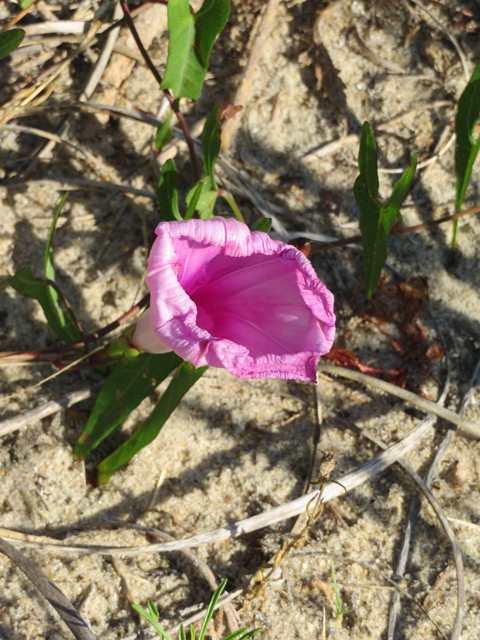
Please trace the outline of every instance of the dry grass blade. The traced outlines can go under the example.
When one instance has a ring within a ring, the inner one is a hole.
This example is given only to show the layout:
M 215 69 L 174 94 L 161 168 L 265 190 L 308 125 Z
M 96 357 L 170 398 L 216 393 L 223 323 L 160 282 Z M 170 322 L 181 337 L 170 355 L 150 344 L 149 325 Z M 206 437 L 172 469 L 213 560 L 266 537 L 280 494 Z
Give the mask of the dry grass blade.
M 67 394 L 57 400 L 53 400 L 41 406 L 9 419 L 0 422 L 0 437 L 28 425 L 33 424 L 46 417 L 51 415 L 91 397 L 92 393 L 91 389 L 88 388 Z
M 415 524 L 419 514 L 421 506 L 420 500 L 417 495 L 411 506 L 408 524 L 405 534 L 398 564 L 395 572 L 399 575 L 403 575 L 405 571 Z M 429 489 L 440 464 L 453 440 L 455 429 L 450 427 L 439 446 L 425 478 L 425 485 Z M 479 361 L 471 378 L 457 410 L 460 415 L 464 412 L 472 400 L 475 387 L 478 383 L 478 379 L 480 372 L 480 361 Z M 461 618 L 461 613 L 463 615 L 465 595 L 463 586 L 463 592 L 459 593 L 457 605 L 457 614 L 451 640 L 459 638 L 462 629 Z M 394 636 L 398 609 L 398 597 L 395 593 L 391 601 L 388 631 L 388 636 L 389 640 L 393 640 Z M 455 545 L 452 543 L 454 551 L 454 557 L 457 568 L 457 576 L 459 576 L 459 569 L 455 550 L 458 545 L 455 540 Z M 464 581 L 463 576 L 459 578 L 459 590 Z M 425 494 L 428 499 L 430 500 L 429 495 Z
M 21 552 L 6 541 L 0 538 L 0 551 L 10 559 L 29 579 L 48 601 L 67 625 L 74 636 L 78 640 L 96 640 L 96 637 L 82 618 L 70 602 L 53 582 L 46 577 L 44 573 Z
M 449 39 L 453 45 L 459 57 L 461 63 L 465 78 L 466 82 L 468 82 L 470 75 L 469 70 L 469 66 L 466 58 L 457 40 L 445 26 L 432 14 L 430 10 L 425 7 L 419 0 L 404 0 L 405 4 L 409 1 L 416 5 L 420 9 L 428 15 L 435 23 L 445 34 Z
M 270 35 L 274 20 L 281 0 L 268 0 L 255 41 L 252 47 L 249 59 L 242 76 L 239 87 L 236 93 L 233 103 L 237 105 L 245 106 L 249 96 L 249 92 L 254 73 L 257 68 L 262 56 L 263 51 Z M 222 153 L 225 153 L 229 145 L 231 137 L 239 121 L 239 117 L 234 117 L 225 124 L 222 131 Z
M 172 542 L 145 546 L 125 547 L 116 547 L 96 545 L 70 545 L 46 543 L 36 543 L 32 536 L 15 535 L 10 539 L 18 546 L 72 554 L 89 554 L 134 556 L 144 553 L 155 553 L 187 549 L 223 541 L 250 533 L 296 516 L 305 511 L 312 499 L 318 495 L 317 490 L 268 511 L 225 527 Z M 325 503 L 361 485 L 390 466 L 421 442 L 431 423 L 425 418 L 401 439 L 382 453 L 353 471 L 326 485 L 322 497 Z M 0 533 L 7 538 L 8 530 L 2 529 Z
M 90 180 L 63 178 L 51 179 L 29 180 L 24 182 L 7 184 L 0 185 L 0 188 L 12 190 L 17 189 L 22 189 L 34 184 L 50 186 L 55 189 L 60 190 L 81 190 L 87 188 L 104 189 L 126 193 L 144 197 L 155 200 L 157 196 L 152 192 L 138 189 L 125 185 L 109 182 L 103 182 Z M 70 189 L 67 187 L 73 187 Z
M 320 363 L 318 369 L 324 373 L 336 375 L 350 379 L 375 388 L 400 398 L 411 404 L 418 407 L 423 410 L 430 412 L 456 425 L 467 434 L 476 438 L 480 438 L 480 426 L 473 422 L 456 414 L 455 413 L 421 397 L 384 381 L 359 372 L 328 364 Z

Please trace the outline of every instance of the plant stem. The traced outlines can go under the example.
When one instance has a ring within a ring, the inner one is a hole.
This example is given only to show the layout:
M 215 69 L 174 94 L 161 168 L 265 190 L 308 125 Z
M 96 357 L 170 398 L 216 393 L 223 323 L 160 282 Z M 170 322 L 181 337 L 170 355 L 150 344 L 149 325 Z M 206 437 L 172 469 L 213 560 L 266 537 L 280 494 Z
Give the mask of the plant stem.
M 389 235 L 411 232 L 421 230 L 455 220 L 466 215 L 468 215 L 480 212 L 480 205 L 469 209 L 421 224 L 408 227 L 393 227 Z M 330 242 L 317 242 L 313 240 L 310 240 L 313 250 L 317 251 L 323 248 L 328 247 L 344 246 L 351 244 L 359 244 L 362 240 L 362 235 L 357 235 L 350 238 L 345 238 Z
M 183 115 L 180 111 L 179 106 L 177 101 L 167 88 L 164 93 L 172 108 L 176 115 L 185 137 L 188 148 L 191 161 L 193 182 L 196 183 L 199 179 L 199 173 L 195 150 L 190 131 Z M 126 21 L 134 39 L 145 62 L 161 87 L 162 79 L 146 50 L 140 38 L 135 26 L 126 0 L 120 0 Z
M 56 360 L 62 356 L 86 345 L 100 338 L 128 322 L 133 317 L 143 308 L 148 304 L 150 298 L 150 294 L 148 294 L 127 312 L 105 327 L 84 337 L 83 339 L 63 346 L 42 350 L 22 352 L 0 352 L 0 361 L 28 361 L 46 358 Z

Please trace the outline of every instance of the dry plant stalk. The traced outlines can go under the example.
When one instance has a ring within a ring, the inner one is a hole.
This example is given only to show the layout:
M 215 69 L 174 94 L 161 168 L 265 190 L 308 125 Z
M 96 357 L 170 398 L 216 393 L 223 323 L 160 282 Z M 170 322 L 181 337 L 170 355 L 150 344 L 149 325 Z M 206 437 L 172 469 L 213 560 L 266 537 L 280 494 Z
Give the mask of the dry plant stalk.
M 335 458 L 332 452 L 324 451 L 319 467 L 320 477 L 316 480 L 309 483 L 313 485 L 320 484 L 321 486 L 320 491 L 310 499 L 306 507 L 307 519 L 307 523 L 299 533 L 290 541 L 285 544 L 275 555 L 272 560 L 260 567 L 252 580 L 253 598 L 263 594 L 266 583 L 276 579 L 278 571 L 293 551 L 301 549 L 307 541 L 308 534 L 312 526 L 316 523 L 323 513 L 324 509 L 323 495 L 326 485 L 330 482 L 329 477 L 335 466 Z M 313 511 L 310 510 L 312 504 L 314 504 Z

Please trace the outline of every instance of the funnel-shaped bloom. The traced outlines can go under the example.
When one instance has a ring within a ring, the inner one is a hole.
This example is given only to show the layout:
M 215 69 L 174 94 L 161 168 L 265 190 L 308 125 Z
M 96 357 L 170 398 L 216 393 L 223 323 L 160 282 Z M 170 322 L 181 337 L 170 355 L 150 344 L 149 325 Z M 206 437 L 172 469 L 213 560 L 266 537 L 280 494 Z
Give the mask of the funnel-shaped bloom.
M 151 294 L 151 306 L 139 321 L 132 337 L 135 346 L 153 353 L 173 351 L 197 367 L 207 365 L 223 368 L 242 378 L 285 378 L 315 381 L 318 358 L 329 351 L 334 339 L 335 321 L 333 310 L 333 296 L 319 279 L 307 258 L 292 246 L 274 240 L 261 231 L 251 232 L 246 225 L 233 219 L 216 218 L 211 219 L 165 222 L 160 223 L 156 230 L 158 236 L 151 250 L 146 281 Z

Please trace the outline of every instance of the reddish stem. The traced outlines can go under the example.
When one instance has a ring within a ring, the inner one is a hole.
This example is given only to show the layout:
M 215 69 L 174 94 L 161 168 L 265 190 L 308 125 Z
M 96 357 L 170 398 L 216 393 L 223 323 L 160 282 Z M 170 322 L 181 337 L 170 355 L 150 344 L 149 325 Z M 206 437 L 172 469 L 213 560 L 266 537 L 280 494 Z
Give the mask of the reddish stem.
M 188 126 L 184 117 L 180 111 L 178 102 L 167 88 L 164 93 L 172 108 L 176 115 L 185 137 L 188 148 L 192 166 L 192 173 L 194 184 L 199 180 L 199 173 L 195 150 L 192 138 Z M 135 26 L 126 0 L 120 0 L 126 21 L 134 39 L 145 62 L 161 87 L 162 79 L 146 50 L 140 38 Z
M 56 360 L 62 356 L 86 345 L 100 338 L 126 323 L 148 304 L 150 296 L 148 293 L 144 298 L 127 312 L 117 319 L 105 327 L 84 337 L 82 340 L 58 347 L 42 350 L 22 352 L 0 352 L 0 360 L 7 361 L 11 360 L 20 361 L 29 361 L 43 358 Z
M 463 216 L 480 212 L 480 205 L 460 212 L 421 224 L 408 227 L 396 227 L 392 228 L 389 235 L 404 233 L 421 230 L 455 220 Z M 317 251 L 325 247 L 333 247 L 359 243 L 363 240 L 361 235 L 357 235 L 350 238 L 346 238 L 330 242 L 317 242 L 313 240 L 310 240 L 313 250 Z

